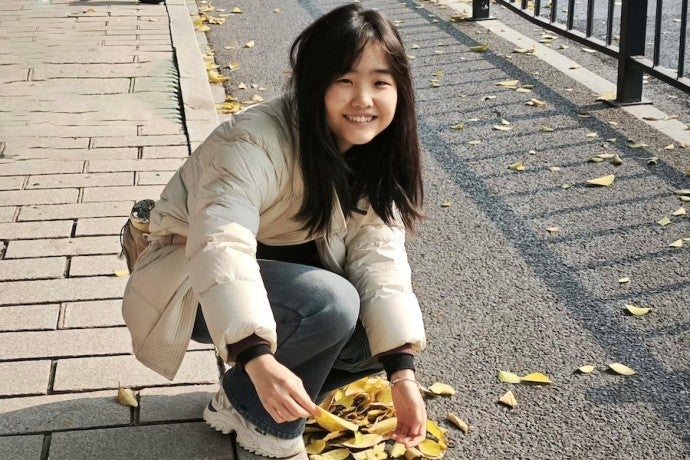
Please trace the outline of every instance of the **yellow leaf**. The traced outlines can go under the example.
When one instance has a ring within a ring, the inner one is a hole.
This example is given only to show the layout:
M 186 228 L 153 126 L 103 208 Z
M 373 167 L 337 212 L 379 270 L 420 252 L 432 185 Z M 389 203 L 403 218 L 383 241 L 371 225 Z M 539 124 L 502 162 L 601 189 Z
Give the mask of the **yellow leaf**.
M 247 87 L 245 83 L 244 82 L 240 82 L 238 86 L 238 89 L 246 89 Z
M 552 172 L 557 172 L 561 170 L 561 168 L 557 166 L 553 166 L 548 169 Z
M 119 277 L 123 277 L 129 275 L 129 271 L 127 270 L 118 270 L 114 271 L 115 276 Z
M 596 53 L 596 50 L 588 48 L 582 48 L 582 51 L 589 53 Z
M 532 89 L 524 87 L 523 87 L 516 88 L 516 91 L 522 93 L 531 93 L 532 91 Z
M 690 196 L 690 189 L 680 189 L 675 191 L 674 190 L 674 194 L 679 195 L 685 195 Z
M 498 376 L 498 380 L 503 383 L 508 383 L 515 384 L 520 383 L 521 379 L 520 378 L 517 374 L 507 371 L 499 371 Z
M 641 148 L 648 147 L 648 145 L 643 143 L 629 143 L 628 142 L 627 147 L 633 149 L 637 149 Z
M 659 158 L 655 156 L 651 157 L 650 157 L 647 162 L 648 165 L 656 165 L 658 162 Z
M 532 103 L 531 105 L 535 106 L 539 108 L 546 108 L 547 105 L 546 102 L 533 98 L 528 101 Z
M 127 406 L 134 407 L 138 407 L 138 402 L 135 393 L 130 389 L 119 387 L 117 394 L 117 399 L 120 404 Z
M 666 146 L 662 149 L 669 150 L 673 150 L 675 149 L 675 145 L 674 144 L 670 144 Z
M 523 163 L 519 162 L 510 164 L 508 168 L 512 170 L 518 171 L 522 171 L 525 170 L 525 167 Z
M 221 75 L 215 70 L 209 70 L 208 73 L 208 77 L 210 82 L 213 83 L 221 83 L 229 80 L 229 77 Z
M 519 80 L 504 80 L 506 81 L 501 81 L 496 83 L 496 86 L 507 87 L 515 87 L 519 84 Z
M 255 42 L 256 41 L 252 40 L 246 43 L 245 43 L 244 47 L 247 48 L 251 48 L 255 46 Z
M 615 157 L 615 154 L 611 153 L 603 153 L 595 156 L 596 158 L 607 159 L 611 159 Z
M 241 14 L 243 13 L 241 9 L 239 8 L 241 7 L 235 7 L 231 12 L 234 14 Z
M 368 448 L 376 445 L 383 441 L 383 436 L 379 434 L 363 434 L 355 431 L 355 436 L 354 438 L 342 443 L 343 446 L 353 448 Z
M 452 201 L 447 201 L 449 200 L 445 201 L 441 204 L 441 207 L 451 207 L 452 205 Z
M 604 176 L 594 179 L 588 180 L 587 183 L 591 185 L 608 187 L 609 186 L 613 183 L 615 179 L 615 175 L 606 175 L 608 176 Z
M 449 412 L 447 417 L 449 421 L 450 421 L 455 425 L 465 434 L 467 434 L 469 430 L 469 427 L 466 421 L 460 419 L 458 416 L 451 412 Z
M 651 308 L 645 307 L 640 307 L 632 305 L 626 305 L 625 308 L 629 313 L 635 316 L 643 316 L 647 314 L 652 311 Z
M 515 397 L 513 393 L 510 390 L 502 396 L 499 400 L 500 403 L 505 405 L 511 408 L 514 408 L 517 404 L 516 398 Z
M 513 53 L 524 54 L 532 54 L 535 52 L 535 48 L 533 47 L 529 48 L 515 48 L 513 51 Z
M 586 137 L 591 138 L 596 138 L 598 135 L 599 134 L 595 132 L 591 132 L 586 134 Z
M 347 459 L 350 455 L 349 449 L 345 448 L 342 448 L 329 451 L 320 455 L 315 455 L 310 457 L 310 460 L 343 460 Z
M 577 371 L 584 374 L 588 374 L 594 371 L 595 370 L 595 366 L 591 365 L 583 365 L 577 369 Z
M 444 450 L 438 443 L 434 441 L 429 439 L 424 439 L 417 447 L 420 452 L 428 459 L 435 459 L 443 457 Z
M 481 141 L 479 140 L 471 140 L 473 141 L 469 141 L 469 145 L 477 145 L 481 144 Z
M 280 8 L 276 8 L 275 10 L 274 8 L 274 13 L 278 14 L 279 12 L 280 14 L 281 10 Z
M 596 101 L 611 101 L 615 100 L 616 96 L 616 94 L 612 92 L 608 92 L 598 96 L 595 100 Z
M 671 220 L 667 217 L 665 216 L 656 223 L 663 227 L 664 227 L 670 224 L 671 222 Z
M 510 126 L 500 125 L 494 125 L 493 128 L 495 130 L 504 131 L 508 131 L 514 129 Z
M 611 363 L 613 364 L 609 364 L 609 368 L 614 372 L 618 374 L 628 376 L 636 374 L 636 372 L 632 369 L 620 363 Z
M 550 226 L 552 227 L 547 227 L 546 231 L 547 230 L 550 233 L 558 233 L 560 230 L 561 229 L 557 226 Z
M 315 421 L 322 427 L 330 431 L 334 431 L 347 430 L 355 432 L 358 431 L 358 425 L 355 424 L 333 414 L 325 410 L 321 409 L 319 411 L 319 415 L 315 417 Z
M 395 430 L 397 423 L 397 417 L 392 417 L 380 421 L 371 425 L 367 428 L 367 432 L 373 434 L 386 435 Z
M 572 185 L 570 184 L 565 183 L 561 185 L 561 188 L 564 189 L 568 189 L 572 187 Z
M 629 283 L 630 282 L 630 278 L 628 277 L 623 277 L 621 278 L 617 281 L 621 284 Z
M 444 71 L 442 70 L 438 70 L 432 74 L 436 77 L 443 77 L 444 75 Z
M 536 383 L 541 384 L 551 384 L 552 382 L 549 377 L 542 373 L 538 372 L 533 372 L 521 378 L 522 382 Z
M 541 131 L 544 132 L 552 132 L 556 130 L 552 127 L 547 125 L 542 125 L 541 127 Z
M 456 130 L 460 130 L 464 129 L 465 125 L 463 122 L 461 122 L 456 124 L 452 126 L 451 125 L 451 129 Z
M 403 444 L 399 443 L 396 442 L 391 449 L 389 453 L 391 458 L 396 458 L 400 457 L 404 455 L 407 449 L 406 448 Z
M 440 427 L 435 423 L 431 420 L 427 419 L 426 424 L 426 431 L 433 436 L 438 440 L 443 443 L 447 443 L 447 438 L 445 434 L 446 430 Z
M 680 208 L 673 212 L 672 215 L 675 216 L 682 216 L 686 215 L 686 210 L 684 207 L 680 207 Z
M 326 443 L 327 442 L 322 439 L 317 439 L 309 443 L 306 447 L 306 452 L 309 454 L 319 454 L 323 452 L 323 449 L 324 451 L 326 447 Z
M 681 239 L 679 239 L 668 245 L 671 247 L 677 248 L 681 248 L 683 245 L 683 240 Z
M 473 52 L 479 52 L 477 53 L 486 52 L 489 48 L 490 47 L 486 44 L 480 44 L 482 45 L 473 46 L 468 49 Z
M 202 24 L 200 25 L 195 27 L 196 30 L 200 32 L 205 32 L 210 30 L 210 28 L 208 25 Z
M 228 66 L 231 71 L 237 70 L 240 66 L 239 62 L 235 61 L 233 62 L 231 62 Z
M 440 395 L 448 396 L 452 395 L 456 392 L 450 385 L 439 382 L 436 382 L 428 388 L 433 394 Z
M 611 164 L 616 165 L 614 166 L 619 166 L 623 164 L 623 162 L 619 155 L 617 154 L 615 154 L 611 160 Z

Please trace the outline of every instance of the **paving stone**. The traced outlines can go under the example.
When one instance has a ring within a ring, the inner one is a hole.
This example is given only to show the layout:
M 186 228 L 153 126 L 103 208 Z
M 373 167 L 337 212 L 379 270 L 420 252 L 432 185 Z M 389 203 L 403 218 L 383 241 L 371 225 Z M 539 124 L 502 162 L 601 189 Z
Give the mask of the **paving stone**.
M 130 78 L 114 78 L 106 79 L 95 78 L 91 79 L 61 79 L 59 85 L 55 85 L 53 81 L 21 81 L 8 84 L 6 93 L 21 96 L 34 96 L 36 92 L 41 90 L 46 91 L 50 88 L 50 94 L 77 94 L 86 95 L 105 94 L 124 93 L 128 92 L 130 84 Z
M 123 327 L 115 327 L 113 328 L 72 329 L 64 329 L 49 331 L 38 331 L 8 332 L 0 333 L 0 359 L 4 360 L 19 359 L 33 359 L 49 357 L 67 357 L 90 356 L 127 353 L 131 351 L 131 338 L 127 329 Z
M 172 382 L 163 377 L 139 363 L 133 355 L 93 357 L 68 359 L 61 359 L 57 362 L 54 386 L 54 391 L 80 391 L 110 388 L 117 388 L 118 380 L 123 387 L 134 387 L 159 386 L 172 384 L 210 384 L 218 382 L 219 372 L 216 363 L 215 352 L 210 351 L 196 351 L 187 353 L 175 378 Z
M 121 314 L 122 305 L 122 301 L 119 299 L 115 300 L 90 301 L 78 302 L 71 302 L 65 303 L 64 316 L 64 328 L 83 328 L 113 326 L 121 326 L 125 324 Z
M 0 283 L 0 305 L 17 305 L 41 303 L 73 301 L 94 300 L 117 298 L 121 298 L 126 284 L 126 278 L 112 277 L 68 278 L 64 279 L 25 281 L 13 281 Z
M 15 280 L 23 280 L 53 278 L 63 278 L 67 264 L 65 257 L 46 257 L 44 258 L 32 258 L 12 260 L 0 260 L 0 281 Z M 8 253 L 12 246 L 17 241 L 12 241 L 8 247 Z M 36 245 L 35 240 L 27 240 L 28 243 Z
M 25 180 L 27 176 L 7 176 L 5 177 L 0 177 L 0 190 L 18 190 L 22 188 Z
M 4 223 L 12 221 L 16 212 L 17 208 L 15 207 L 0 207 L 0 222 Z
M 0 202 L 6 205 L 48 204 L 76 203 L 80 192 L 76 189 L 51 189 L 49 190 L 18 190 L 0 191 Z
M 70 266 L 69 277 L 81 276 L 111 275 L 118 271 L 127 271 L 127 265 L 125 260 L 119 258 L 115 255 L 107 255 L 103 256 L 85 256 L 73 257 Z
M 49 383 L 51 365 L 51 361 L 47 360 L 33 360 L 29 361 L 7 362 L 0 362 L 0 395 L 5 396 L 9 396 L 35 394 L 46 394 Z M 0 414 L 4 414 L 3 407 L 3 399 L 0 399 Z M 4 424 L 5 415 L 0 418 L 0 427 Z M 6 434 L 1 430 L 0 428 L 0 434 Z
M 139 416 L 140 422 L 168 421 L 177 420 L 194 420 L 200 418 L 205 407 L 218 389 L 218 384 L 206 385 L 184 386 L 167 387 L 145 388 L 140 391 L 140 411 Z
M 38 159 L 82 161 L 106 159 L 112 160 L 123 159 L 128 159 L 130 160 L 138 158 L 138 149 L 134 147 L 130 148 L 94 149 L 54 149 L 50 150 L 44 149 L 18 148 L 14 149 L 13 157 Z
M 186 145 L 188 139 L 183 135 L 151 135 L 145 136 L 112 137 L 95 137 L 93 140 L 93 148 L 114 147 L 145 146 L 179 145 Z
M 11 147 L 27 147 L 51 149 L 55 148 L 68 149 L 88 148 L 89 144 L 89 138 L 85 137 L 76 138 L 48 137 L 42 137 L 31 136 L 27 137 L 15 137 L 8 140 L 7 144 Z M 17 111 L 17 113 L 22 113 L 22 107 L 10 107 L 8 109 Z M 46 111 L 50 110 L 46 102 L 46 107 L 34 107 L 38 110 L 42 109 Z M 34 105 L 41 105 L 37 103 Z
M 46 126 L 45 124 L 39 125 L 28 125 L 27 130 L 22 130 L 22 136 L 37 136 L 68 137 L 79 137 L 112 136 L 121 135 L 123 136 L 136 135 L 137 131 L 137 127 L 132 124 L 127 125 L 121 124 L 115 124 L 110 126 L 104 125 L 86 125 L 76 126 L 62 125 Z M 52 102 L 49 95 L 34 94 L 32 99 L 27 102 L 38 101 L 45 101 Z M 97 97 L 96 94 L 91 97 Z
M 45 305 L 34 305 L 12 306 L 0 307 L 0 331 L 37 330 L 52 330 L 56 328 L 59 312 L 59 304 L 47 304 Z
M 130 460 L 134 458 L 179 459 L 203 458 L 208 459 L 233 459 L 231 438 L 212 429 L 202 422 L 182 423 L 92 430 L 54 433 L 51 439 L 50 460 L 64 459 L 71 460 L 77 458 L 106 458 L 110 460 Z
M 44 238 L 69 237 L 72 231 L 73 221 L 69 220 L 64 220 L 60 221 L 46 221 L 11 223 L 0 223 L 0 239 L 14 240 L 34 238 Z
M 114 202 L 84 203 L 57 205 L 49 205 L 27 206 L 22 207 L 18 219 L 20 221 L 27 221 L 61 219 L 87 218 L 102 217 L 128 216 L 135 201 L 125 201 L 123 202 Z
M 34 68 L 33 76 L 33 80 L 38 80 L 70 78 L 125 78 L 159 74 L 165 75 L 167 71 L 175 68 L 172 59 L 163 63 L 159 61 L 155 62 L 136 64 L 135 63 L 114 65 L 110 64 L 41 64 Z M 120 44 L 131 44 L 133 40 L 137 40 L 135 35 L 128 36 L 117 36 L 106 38 L 103 41 Z
M 146 185 L 159 184 L 164 185 L 168 183 L 175 173 L 175 171 L 166 171 L 164 172 L 140 172 L 136 173 L 137 181 L 138 185 Z
M 95 218 L 91 219 L 87 218 L 77 220 L 76 236 L 101 235 L 119 235 L 121 229 L 126 221 L 126 217 L 115 217 L 111 218 Z
M 3 415 L 0 419 L 0 434 L 8 434 L 89 428 L 103 426 L 128 425 L 131 419 L 129 407 L 117 403 L 115 390 L 96 392 L 61 394 L 5 399 L 0 401 L 0 411 Z M 82 453 L 71 458 L 88 458 Z M 106 455 L 101 458 L 111 458 Z
M 159 185 L 151 185 L 147 186 L 128 186 L 106 187 L 97 187 L 85 188 L 82 198 L 83 202 L 98 202 L 107 201 L 116 195 L 119 199 L 130 199 L 136 201 L 147 198 L 152 198 L 157 199 L 160 195 L 164 187 Z
M 138 160 L 125 160 L 121 161 L 105 160 L 88 161 L 87 168 L 87 172 L 104 172 L 127 171 L 175 171 L 181 166 L 184 161 L 183 159 L 142 159 Z
M 81 173 L 82 171 L 84 162 L 80 161 L 62 161 L 42 160 L 10 161 L 0 160 L 0 176 L 9 176 L 37 174 L 72 173 Z
M 45 257 L 53 255 L 75 255 L 98 254 L 116 254 L 121 251 L 119 239 L 112 236 L 89 236 L 91 237 L 63 238 L 36 240 L 26 240 L 12 241 L 9 243 L 5 258 Z
M 64 187 L 98 187 L 121 186 L 129 185 L 133 184 L 134 176 L 132 172 L 122 172 L 118 173 L 71 174 L 30 176 L 27 187 L 27 189 L 61 188 Z
M 145 136 L 156 135 L 184 135 L 183 124 L 176 120 L 153 120 L 140 126 L 140 134 Z M 187 145 L 181 145 L 182 148 L 187 149 Z
M 153 146 L 149 147 L 143 147 L 142 158 L 146 159 L 149 158 L 189 158 L 189 152 L 187 146 Z
M 44 435 L 37 435 L 19 436 L 3 437 L 0 441 L 0 458 L 16 460 L 34 460 L 41 457 L 43 445 Z

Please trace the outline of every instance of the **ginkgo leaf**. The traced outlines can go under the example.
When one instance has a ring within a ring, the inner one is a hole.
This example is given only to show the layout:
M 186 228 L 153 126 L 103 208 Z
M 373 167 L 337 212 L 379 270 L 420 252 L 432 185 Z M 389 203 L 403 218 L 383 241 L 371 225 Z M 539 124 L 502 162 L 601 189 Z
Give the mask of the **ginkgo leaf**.
M 425 458 L 431 459 L 435 459 L 443 457 L 444 450 L 438 443 L 430 439 L 424 439 L 416 448 L 423 454 Z
M 686 209 L 683 207 L 681 207 L 672 213 L 673 216 L 682 216 L 686 215 Z
M 325 449 L 327 444 L 325 440 L 321 439 L 315 439 L 317 440 L 313 440 L 307 445 L 306 446 L 306 450 L 307 454 L 318 454 L 322 453 Z
M 659 158 L 655 156 L 652 156 L 654 157 L 650 157 L 647 161 L 647 164 L 650 165 L 656 165 L 658 162 Z
M 609 138 L 605 140 L 607 141 L 605 142 L 614 143 L 617 141 L 617 138 Z
M 326 410 L 320 409 L 319 411 L 319 415 L 314 418 L 317 423 L 324 428 L 330 431 L 348 430 L 353 432 L 358 431 L 358 425 L 355 424 L 333 414 Z
M 383 436 L 379 434 L 372 433 L 366 434 L 355 432 L 355 437 L 349 440 L 341 443 L 343 446 L 353 448 L 367 448 L 372 447 L 378 444 L 383 441 Z
M 619 155 L 617 154 L 615 154 L 611 160 L 610 162 L 615 166 L 619 166 L 623 164 L 623 162 Z
M 492 128 L 495 130 L 504 131 L 508 131 L 514 129 L 510 126 L 500 125 L 494 125 Z
M 675 148 L 675 144 L 670 144 L 664 147 L 663 148 L 663 149 L 668 150 L 674 150 Z
M 674 191 L 674 194 L 678 195 L 689 196 L 690 196 L 690 189 L 679 189 Z
M 232 71 L 233 71 L 237 70 L 240 66 L 239 62 L 236 61 L 229 63 L 228 68 Z
M 504 80 L 506 81 L 501 81 L 496 83 L 496 86 L 507 87 L 515 87 L 519 84 L 519 80 Z
M 452 201 L 448 200 L 445 200 L 441 205 L 441 207 L 451 207 L 452 205 Z
M 615 100 L 616 96 L 616 94 L 612 92 L 608 92 L 600 95 L 594 100 L 597 101 L 605 101 L 603 102 L 611 101 Z
M 564 189 L 569 189 L 573 186 L 571 184 L 565 183 L 561 185 L 561 188 Z
M 582 51 L 589 53 L 596 53 L 596 50 L 589 48 L 582 48 Z
M 515 397 L 513 393 L 510 390 L 504 394 L 499 400 L 499 404 L 500 403 L 507 406 L 507 407 L 514 408 L 517 404 L 516 398 Z
M 481 144 L 481 141 L 479 140 L 472 140 L 468 142 L 470 146 L 471 145 L 477 145 Z
M 445 74 L 443 70 L 436 70 L 433 75 L 436 77 L 443 77 Z
M 599 156 L 596 156 L 589 158 L 587 161 L 591 163 L 600 163 L 604 162 L 604 159 Z
M 552 127 L 548 125 L 542 125 L 541 127 L 541 131 L 544 132 L 552 132 L 556 130 Z
M 210 30 L 210 28 L 209 26 L 205 24 L 203 24 L 196 26 L 195 29 L 200 32 L 206 32 Z
M 561 229 L 557 226 L 546 227 L 547 232 L 552 233 L 550 234 L 558 233 L 560 230 Z
M 115 276 L 120 277 L 128 276 L 129 275 L 129 271 L 127 270 L 116 270 L 113 272 Z
M 247 48 L 251 48 L 255 46 L 255 41 L 253 40 L 250 41 L 244 44 L 244 47 Z
M 449 412 L 447 416 L 448 420 L 454 424 L 456 426 L 465 434 L 467 434 L 469 430 L 469 427 L 467 423 L 452 412 Z
M 415 43 L 416 44 L 412 44 L 411 49 L 419 49 L 420 47 L 419 45 Z
M 570 47 L 567 45 L 563 44 L 559 44 L 559 49 L 564 50 L 564 49 L 568 49 Z
M 447 429 L 439 427 L 436 423 L 431 420 L 427 419 L 426 424 L 426 432 L 431 435 L 439 441 L 445 443 L 447 442 L 447 437 L 445 434 L 447 431 Z
M 591 132 L 586 134 L 586 137 L 590 138 L 594 138 L 598 137 L 598 133 L 594 132 Z
M 275 10 L 274 8 L 274 13 L 278 14 L 279 12 L 280 14 L 281 10 L 280 8 L 276 8 Z
M 246 89 L 247 87 L 245 83 L 244 82 L 240 82 L 238 85 L 238 89 Z
M 498 376 L 498 380 L 503 383 L 507 383 L 514 384 L 520 383 L 521 379 L 517 374 L 507 371 L 499 371 Z
M 606 175 L 608 176 L 604 176 L 586 181 L 590 185 L 607 187 L 611 185 L 612 185 L 615 180 L 615 175 Z
M 234 14 L 241 14 L 244 12 L 239 8 L 241 7 L 235 7 L 231 12 Z
M 314 455 L 310 456 L 310 460 L 343 460 L 347 459 L 350 455 L 349 449 L 345 448 L 338 449 L 332 450 L 319 455 Z
M 429 389 L 433 394 L 440 395 L 449 396 L 454 394 L 455 390 L 450 385 L 439 382 L 436 382 L 429 387 Z
M 643 316 L 647 314 L 652 311 L 652 309 L 648 307 L 640 307 L 633 305 L 625 305 L 625 309 L 631 314 L 635 316 Z
M 534 98 L 530 99 L 526 104 L 527 105 L 534 106 L 538 108 L 546 108 L 547 105 L 546 102 Z
M 210 82 L 213 83 L 221 83 L 229 80 L 229 77 L 221 75 L 215 70 L 209 70 L 208 73 L 208 77 Z
M 670 247 L 679 248 L 683 247 L 683 239 L 679 239 L 669 244 Z
M 391 458 L 395 458 L 402 457 L 405 453 L 407 449 L 404 444 L 398 443 L 396 442 L 390 450 L 389 454 Z
M 529 48 L 515 48 L 513 51 L 513 53 L 524 54 L 532 54 L 535 52 L 535 48 L 533 47 Z
M 525 169 L 525 167 L 523 163 L 519 162 L 509 165 L 508 169 L 509 168 L 511 170 L 520 171 L 524 171 Z
M 623 277 L 621 278 L 617 281 L 621 284 L 629 283 L 630 282 L 630 278 L 628 277 Z
M 594 371 L 595 370 L 595 366 L 591 365 L 584 365 L 580 367 L 577 370 L 579 373 L 588 374 Z
M 464 129 L 465 125 L 463 122 L 461 122 L 456 124 L 452 126 L 451 125 L 451 129 L 456 130 L 460 130 Z
M 628 376 L 636 374 L 636 372 L 632 369 L 631 368 L 620 363 L 613 363 L 608 366 L 613 372 L 614 372 L 618 374 Z
M 660 226 L 664 227 L 670 224 L 671 224 L 671 220 L 667 217 L 666 216 L 664 217 L 658 221 L 657 222 Z
M 521 381 L 524 382 L 540 384 L 551 384 L 552 382 L 548 376 L 542 373 L 538 372 L 534 372 L 527 375 L 521 378 Z
M 385 435 L 395 430 L 397 423 L 397 417 L 392 417 L 380 421 L 371 425 L 367 428 L 367 432 L 373 434 Z
M 561 168 L 557 166 L 552 166 L 548 169 L 552 172 L 557 172 L 561 170 Z
M 520 88 L 516 88 L 517 93 L 518 92 L 525 93 L 531 93 L 532 91 L 532 89 L 524 87 L 518 87 Z
M 489 48 L 490 47 L 486 44 L 482 44 L 474 46 L 473 46 L 468 49 L 473 52 L 479 52 L 477 53 L 486 52 Z
M 118 388 L 117 397 L 118 402 L 123 405 L 133 407 L 138 407 L 138 402 L 135 393 L 130 389 L 119 386 Z
M 496 96 L 491 95 L 487 95 L 482 97 L 482 101 L 484 101 L 496 99 Z
M 641 148 L 648 147 L 648 145 L 643 143 L 629 143 L 628 142 L 627 147 L 633 149 L 637 149 Z

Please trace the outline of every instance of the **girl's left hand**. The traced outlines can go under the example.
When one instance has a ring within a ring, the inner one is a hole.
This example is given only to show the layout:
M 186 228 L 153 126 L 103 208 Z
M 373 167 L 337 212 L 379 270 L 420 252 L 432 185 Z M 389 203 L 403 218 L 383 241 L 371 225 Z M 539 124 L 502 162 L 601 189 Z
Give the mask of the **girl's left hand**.
M 424 401 L 421 395 L 418 385 L 415 381 L 409 381 L 403 380 L 392 386 L 392 396 L 397 418 L 397 425 L 395 431 L 390 435 L 394 440 L 405 445 L 407 447 L 414 447 L 426 438 L 426 428 L 427 414 Z M 414 380 L 414 373 L 410 370 L 402 370 L 395 373 L 391 376 L 391 381 L 398 379 L 409 379 Z

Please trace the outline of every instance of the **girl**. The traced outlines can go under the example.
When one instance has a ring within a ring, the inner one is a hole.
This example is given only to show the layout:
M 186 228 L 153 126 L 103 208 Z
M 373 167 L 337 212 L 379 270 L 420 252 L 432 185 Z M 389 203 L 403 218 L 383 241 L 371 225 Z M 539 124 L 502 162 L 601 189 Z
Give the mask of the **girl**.
M 317 403 L 331 390 L 383 369 L 390 380 L 398 424 L 392 438 L 412 447 L 425 438 L 426 409 L 414 376 L 413 353 L 425 346 L 425 336 L 420 308 L 411 288 L 411 276 L 404 246 L 405 233 L 421 215 L 422 186 L 412 84 L 406 54 L 395 27 L 378 13 L 353 4 L 337 8 L 314 22 L 298 36 L 291 49 L 292 75 L 289 94 L 237 114 L 232 121 L 219 126 L 190 157 L 165 188 L 149 219 L 150 243 L 131 274 L 123 302 L 123 315 L 132 335 L 135 355 L 142 362 L 171 380 L 176 373 L 191 337 L 202 342 L 210 336 L 224 361 L 236 364 L 222 376 L 218 392 L 203 413 L 208 424 L 224 433 L 235 432 L 237 443 L 249 451 L 274 458 L 304 454 L 302 435 L 306 418 L 319 412 Z

